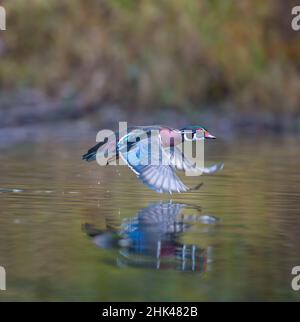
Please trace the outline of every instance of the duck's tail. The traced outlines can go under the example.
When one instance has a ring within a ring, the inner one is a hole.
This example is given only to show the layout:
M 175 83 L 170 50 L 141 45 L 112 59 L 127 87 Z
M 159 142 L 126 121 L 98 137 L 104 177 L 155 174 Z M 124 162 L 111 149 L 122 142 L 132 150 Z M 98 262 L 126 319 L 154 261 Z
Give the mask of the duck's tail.
M 105 141 L 103 142 L 101 142 L 97 144 L 88 150 L 87 153 L 86 153 L 82 156 L 82 160 L 85 160 L 89 162 L 92 161 L 96 160 L 96 155 L 99 148 L 106 143 Z

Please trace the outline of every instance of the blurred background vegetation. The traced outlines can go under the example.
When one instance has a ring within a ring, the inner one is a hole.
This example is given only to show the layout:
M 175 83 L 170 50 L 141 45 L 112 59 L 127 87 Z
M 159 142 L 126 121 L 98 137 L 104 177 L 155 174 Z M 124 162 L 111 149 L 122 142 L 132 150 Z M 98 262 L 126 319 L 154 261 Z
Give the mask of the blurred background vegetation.
M 0 33 L 0 112 L 2 116 L 2 125 L 12 125 L 22 109 L 18 105 L 32 106 L 32 102 L 41 102 L 43 114 L 52 108 L 57 117 L 80 117 L 103 108 L 108 103 L 118 104 L 121 110 L 150 112 L 165 109 L 173 109 L 185 114 L 202 111 L 230 116 L 238 113 L 253 113 L 257 115 L 288 115 L 293 119 L 300 119 L 300 33 L 291 29 L 291 9 L 297 1 L 268 0 L 264 1 L 256 0 L 230 1 L 218 0 L 53 0 L 11 0 L 1 2 L 7 12 L 7 31 Z M 35 104 L 28 118 L 39 110 L 39 104 Z M 54 106 L 44 102 L 60 102 Z M 11 118 L 5 121 L 5 113 Z

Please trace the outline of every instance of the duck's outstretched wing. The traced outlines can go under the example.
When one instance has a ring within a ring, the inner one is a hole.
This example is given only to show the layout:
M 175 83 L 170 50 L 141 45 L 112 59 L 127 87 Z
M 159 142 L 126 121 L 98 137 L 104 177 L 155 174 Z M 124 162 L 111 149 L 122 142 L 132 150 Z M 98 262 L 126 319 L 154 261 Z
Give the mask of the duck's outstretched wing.
M 200 174 L 213 174 L 223 169 L 224 167 L 224 163 L 220 163 L 207 167 L 201 167 L 203 168 L 198 167 L 194 164 L 193 164 L 185 157 L 183 153 L 179 148 L 175 147 L 174 147 L 170 149 L 164 149 L 164 152 L 169 155 L 170 161 L 173 166 L 177 169 L 181 171 L 187 171 L 192 172 L 194 171 Z
M 181 193 L 186 192 L 190 190 L 178 177 L 172 167 L 163 165 L 157 166 L 147 165 L 149 166 L 144 166 L 140 167 L 137 175 L 140 180 L 151 189 L 157 192 L 162 193 L 175 193 L 173 192 Z
M 136 174 L 141 181 L 152 190 L 161 193 L 180 193 L 192 190 L 184 184 L 175 173 L 175 169 L 173 165 L 162 163 L 164 152 L 162 149 L 160 138 L 151 138 L 151 150 L 149 144 L 149 138 L 138 141 L 128 149 L 119 149 L 120 155 L 126 163 Z

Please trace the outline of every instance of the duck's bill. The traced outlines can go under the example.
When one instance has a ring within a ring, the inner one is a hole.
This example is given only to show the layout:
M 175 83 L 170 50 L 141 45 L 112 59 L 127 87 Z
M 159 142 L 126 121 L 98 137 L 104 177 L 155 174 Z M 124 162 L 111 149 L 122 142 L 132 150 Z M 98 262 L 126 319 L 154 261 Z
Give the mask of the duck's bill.
M 211 134 L 207 131 L 206 131 L 204 135 L 205 138 L 208 139 L 216 139 L 216 137 Z

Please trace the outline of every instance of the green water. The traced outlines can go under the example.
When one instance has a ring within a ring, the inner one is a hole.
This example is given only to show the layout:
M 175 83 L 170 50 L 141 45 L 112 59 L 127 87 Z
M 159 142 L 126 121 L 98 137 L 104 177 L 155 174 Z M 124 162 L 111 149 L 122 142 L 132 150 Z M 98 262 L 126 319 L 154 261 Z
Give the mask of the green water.
M 202 181 L 204 185 L 199 192 L 171 196 L 156 194 L 142 185 L 127 167 L 101 167 L 96 164 L 81 161 L 81 156 L 92 142 L 85 140 L 76 141 L 48 140 L 39 143 L 26 142 L 1 149 L 0 218 L 0 265 L 5 267 L 7 276 L 7 291 L 0 291 L 0 300 L 43 300 L 142 301 L 263 300 L 300 300 L 300 293 L 291 289 L 291 268 L 300 264 L 300 194 L 299 143 L 296 139 L 260 138 L 254 139 L 240 139 L 214 142 L 205 148 L 208 161 L 225 161 L 225 169 L 214 176 L 203 176 L 195 178 L 182 178 L 186 184 L 194 185 Z

